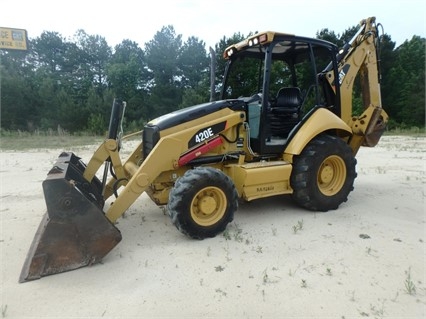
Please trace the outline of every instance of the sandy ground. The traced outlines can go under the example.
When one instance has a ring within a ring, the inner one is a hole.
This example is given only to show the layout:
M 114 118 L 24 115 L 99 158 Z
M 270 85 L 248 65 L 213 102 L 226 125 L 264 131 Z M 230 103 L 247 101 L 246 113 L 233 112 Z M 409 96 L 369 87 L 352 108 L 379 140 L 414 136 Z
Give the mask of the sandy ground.
M 402 137 L 383 137 L 375 149 L 362 148 L 358 156 L 358 176 L 348 201 L 337 210 L 326 213 L 314 213 L 296 207 L 287 195 L 241 204 L 235 218 L 223 235 L 200 241 L 188 239 L 177 231 L 163 211 L 144 195 L 128 210 L 117 226 L 123 234 L 123 241 L 99 264 L 21 284 L 18 280 L 23 262 L 45 209 L 41 184 L 61 150 L 39 150 L 23 152 L 1 152 L 0 157 L 1 197 L 1 316 L 11 318 L 292 318 L 424 318 L 426 313 L 425 243 L 426 239 L 425 188 L 426 138 Z M 72 150 L 87 161 L 95 148 L 85 147 Z

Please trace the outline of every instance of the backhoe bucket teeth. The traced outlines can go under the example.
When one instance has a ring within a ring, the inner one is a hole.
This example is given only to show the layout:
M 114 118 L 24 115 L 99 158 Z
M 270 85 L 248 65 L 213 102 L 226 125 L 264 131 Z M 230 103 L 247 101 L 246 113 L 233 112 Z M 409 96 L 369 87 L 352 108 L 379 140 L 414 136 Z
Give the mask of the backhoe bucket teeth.
M 95 177 L 93 181 L 89 183 L 83 177 L 85 165 L 80 159 L 72 153 L 62 153 L 54 166 L 43 183 L 43 187 L 47 210 L 36 233 L 22 269 L 19 282 L 23 282 L 38 279 L 44 276 L 60 273 L 90 265 L 98 262 L 116 246 L 121 241 L 121 233 L 105 216 L 102 210 L 103 205 L 102 186 L 99 180 Z

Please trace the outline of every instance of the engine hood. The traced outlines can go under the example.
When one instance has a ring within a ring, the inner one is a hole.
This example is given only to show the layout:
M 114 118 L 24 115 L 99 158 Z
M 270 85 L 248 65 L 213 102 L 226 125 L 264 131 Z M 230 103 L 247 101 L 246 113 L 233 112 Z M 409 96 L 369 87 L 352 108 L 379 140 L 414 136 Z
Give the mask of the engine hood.
M 145 125 L 148 127 L 157 127 L 160 131 L 202 117 L 220 110 L 225 108 L 229 108 L 235 111 L 244 110 L 245 102 L 242 100 L 236 99 L 231 100 L 224 100 L 211 102 L 200 104 L 182 109 L 169 113 L 152 120 Z

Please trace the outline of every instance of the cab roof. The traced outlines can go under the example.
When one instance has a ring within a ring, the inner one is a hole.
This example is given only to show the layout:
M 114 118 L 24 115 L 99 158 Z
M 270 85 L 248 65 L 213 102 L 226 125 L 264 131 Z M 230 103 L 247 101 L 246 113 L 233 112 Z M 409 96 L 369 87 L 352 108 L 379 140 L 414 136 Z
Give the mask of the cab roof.
M 272 55 L 281 55 L 294 54 L 298 52 L 302 53 L 309 49 L 311 44 L 315 47 L 337 48 L 333 43 L 320 39 L 297 36 L 293 34 L 271 31 L 266 31 L 257 33 L 237 43 L 229 46 L 224 51 L 222 56 L 226 59 L 231 59 L 233 55 L 246 55 L 244 56 L 264 55 L 266 45 L 273 43 L 277 43 L 273 48 Z

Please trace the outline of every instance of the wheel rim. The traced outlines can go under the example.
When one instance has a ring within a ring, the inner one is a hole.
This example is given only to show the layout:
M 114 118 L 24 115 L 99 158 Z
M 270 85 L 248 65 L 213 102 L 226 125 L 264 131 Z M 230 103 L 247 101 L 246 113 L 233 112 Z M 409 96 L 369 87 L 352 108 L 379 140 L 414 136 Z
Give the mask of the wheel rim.
M 216 187 L 208 187 L 199 191 L 194 197 L 191 203 L 191 207 L 190 207 L 192 219 L 199 225 L 204 226 L 209 226 L 213 225 L 219 221 L 225 215 L 227 199 L 225 193 L 220 189 Z
M 319 189 L 323 194 L 327 196 L 331 196 L 337 194 L 342 188 L 346 179 L 346 166 L 344 161 L 340 156 L 333 155 L 326 158 L 322 163 L 318 172 L 317 180 L 317 184 Z

